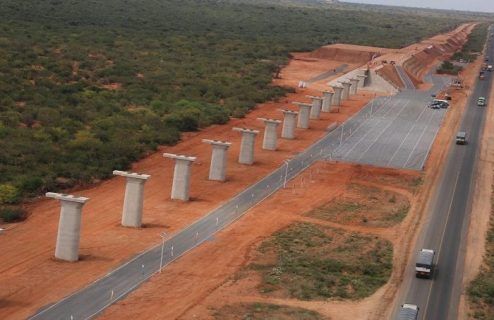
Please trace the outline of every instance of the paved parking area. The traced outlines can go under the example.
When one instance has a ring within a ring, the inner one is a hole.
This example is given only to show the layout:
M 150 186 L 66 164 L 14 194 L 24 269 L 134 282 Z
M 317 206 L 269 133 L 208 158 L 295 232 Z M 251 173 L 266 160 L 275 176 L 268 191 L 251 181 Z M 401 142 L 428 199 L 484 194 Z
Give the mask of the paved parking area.
M 357 115 L 346 122 L 339 131 L 340 135 L 340 145 L 326 154 L 326 158 L 334 160 L 374 165 L 378 166 L 421 170 L 427 158 L 429 151 L 439 129 L 447 109 L 429 109 L 426 104 L 432 100 L 431 95 L 447 85 L 450 81 L 450 77 L 428 76 L 433 83 L 433 87 L 429 91 L 404 90 L 392 97 L 379 97 L 365 107 Z

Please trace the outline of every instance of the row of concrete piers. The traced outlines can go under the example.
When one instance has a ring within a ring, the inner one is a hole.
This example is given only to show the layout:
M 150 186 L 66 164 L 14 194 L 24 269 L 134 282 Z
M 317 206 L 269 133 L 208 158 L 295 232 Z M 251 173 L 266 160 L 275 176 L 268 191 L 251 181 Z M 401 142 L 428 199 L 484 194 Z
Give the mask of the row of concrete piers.
M 357 78 L 352 78 L 347 81 L 341 82 L 342 86 L 332 86 L 333 92 L 323 91 L 322 97 L 314 96 L 307 96 L 312 103 L 292 102 L 299 108 L 298 112 L 286 109 L 279 110 L 284 114 L 283 122 L 277 119 L 257 118 L 265 124 L 262 148 L 266 150 L 275 151 L 277 147 L 278 133 L 277 127 L 282 123 L 281 138 L 290 140 L 295 138 L 295 128 L 309 129 L 311 119 L 319 119 L 321 112 L 331 112 L 334 107 L 339 107 L 342 101 L 357 93 L 358 88 L 362 88 L 365 83 L 365 75 L 358 75 Z M 82 208 L 89 198 L 49 192 L 45 196 L 61 201 L 60 217 L 55 252 L 55 257 L 62 260 L 71 261 L 78 261 Z M 126 185 L 121 224 L 126 227 L 139 228 L 142 224 L 142 220 L 144 196 L 144 185 L 151 175 L 115 170 L 112 174 L 126 178 Z M 189 194 L 191 171 L 191 165 L 197 158 L 192 156 L 163 153 L 164 158 L 173 159 L 175 162 L 171 194 L 171 199 L 189 201 Z M 209 180 L 226 181 L 227 153 L 232 143 L 225 141 L 202 139 L 203 142 L 211 145 L 212 151 L 209 175 Z M 234 131 L 240 132 L 242 136 L 238 160 L 239 164 L 250 165 L 254 164 L 255 137 L 261 132 L 257 130 L 246 128 L 233 128 Z

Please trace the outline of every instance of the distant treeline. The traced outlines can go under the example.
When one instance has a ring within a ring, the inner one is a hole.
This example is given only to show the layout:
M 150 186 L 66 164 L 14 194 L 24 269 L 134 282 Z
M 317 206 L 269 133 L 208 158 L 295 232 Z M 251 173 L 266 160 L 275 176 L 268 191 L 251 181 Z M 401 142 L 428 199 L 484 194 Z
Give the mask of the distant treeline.
M 339 42 L 388 47 L 401 47 L 436 33 L 452 29 L 461 20 L 354 10 L 304 8 L 197 0 L 139 0 L 1 0 L 0 8 L 0 205 L 7 206 L 44 191 L 62 189 L 108 177 L 114 169 L 123 169 L 159 145 L 177 143 L 181 131 L 197 130 L 214 123 L 225 123 L 230 116 L 241 117 L 258 103 L 283 96 L 289 89 L 270 86 L 272 76 L 287 60 L 291 51 L 306 51 L 328 43 Z

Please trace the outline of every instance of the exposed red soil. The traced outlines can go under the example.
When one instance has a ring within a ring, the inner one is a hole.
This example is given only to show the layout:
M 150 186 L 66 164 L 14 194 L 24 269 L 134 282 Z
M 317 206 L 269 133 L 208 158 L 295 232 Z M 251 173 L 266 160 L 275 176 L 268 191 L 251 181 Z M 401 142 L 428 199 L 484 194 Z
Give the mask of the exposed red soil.
M 132 171 L 150 174 L 151 178 L 146 184 L 143 222 L 145 227 L 140 229 L 122 228 L 120 224 L 125 184 L 123 178 L 114 178 L 103 182 L 96 186 L 79 190 L 75 194 L 91 198 L 83 210 L 80 252 L 80 261 L 76 263 L 66 263 L 53 259 L 60 207 L 57 201 L 41 199 L 27 206 L 29 217 L 26 221 L 15 225 L 1 235 L 2 257 L 0 264 L 0 319 L 23 319 L 43 306 L 56 301 L 95 280 L 134 255 L 160 242 L 159 233 L 165 231 L 170 234 L 180 230 L 278 167 L 287 159 L 303 150 L 325 134 L 327 126 L 334 122 L 342 122 L 359 110 L 374 95 L 364 92 L 343 103 L 339 113 L 323 114 L 320 120 L 311 121 L 311 130 L 296 130 L 296 140 L 280 140 L 278 152 L 261 150 L 262 133 L 258 136 L 256 146 L 256 163 L 252 166 L 245 166 L 237 163 L 241 135 L 232 131 L 232 127 L 248 127 L 263 131 L 262 122 L 255 119 L 262 117 L 282 119 L 282 115 L 278 108 L 296 108 L 289 103 L 293 101 L 308 101 L 307 95 L 321 95 L 316 87 L 323 87 L 327 78 L 276 102 L 260 104 L 243 119 L 233 119 L 226 125 L 213 126 L 199 132 L 184 134 L 182 142 L 172 147 L 165 147 L 134 165 Z M 163 158 L 161 154 L 166 152 L 191 155 L 199 157 L 192 167 L 191 202 L 186 203 L 169 200 L 173 170 L 173 162 Z M 233 142 L 228 155 L 228 181 L 224 183 L 207 181 L 211 147 L 201 142 L 203 138 L 225 140 Z M 306 79 L 330 70 L 341 63 L 317 58 L 314 62 L 293 61 L 281 72 L 283 78 L 276 80 L 276 84 L 297 83 L 301 79 Z
M 323 301 L 300 301 L 293 299 L 272 298 L 261 295 L 256 288 L 260 279 L 254 276 L 238 280 L 235 275 L 238 270 L 250 262 L 257 246 L 264 239 L 273 233 L 297 221 L 304 221 L 339 228 L 353 232 L 369 233 L 383 236 L 391 240 L 398 238 L 401 232 L 361 226 L 357 224 L 343 225 L 306 217 L 304 213 L 320 206 L 333 199 L 346 193 L 349 186 L 354 183 L 373 183 L 380 186 L 385 185 L 394 190 L 399 189 L 408 194 L 412 194 L 402 186 L 411 185 L 403 182 L 413 180 L 420 176 L 420 172 L 368 167 L 357 165 L 329 163 L 318 163 L 288 184 L 287 188 L 278 192 L 255 208 L 233 225 L 218 234 L 214 240 L 196 249 L 194 253 L 186 256 L 167 267 L 166 271 L 154 277 L 127 298 L 106 310 L 100 318 L 105 319 L 113 319 L 117 318 L 130 319 L 138 317 L 153 319 L 212 319 L 212 310 L 241 301 L 246 302 L 264 302 L 301 307 L 319 312 L 334 319 L 361 319 L 357 314 L 365 314 L 372 303 L 357 304 L 353 302 Z M 393 186 L 395 180 L 402 188 Z
M 368 62 L 374 57 L 376 57 L 388 52 L 392 51 L 392 49 L 381 48 L 375 47 L 363 46 L 344 44 L 335 44 L 322 47 L 309 54 L 311 57 L 327 59 L 338 61 L 342 61 L 346 63 L 350 62 L 352 63 L 363 64 Z

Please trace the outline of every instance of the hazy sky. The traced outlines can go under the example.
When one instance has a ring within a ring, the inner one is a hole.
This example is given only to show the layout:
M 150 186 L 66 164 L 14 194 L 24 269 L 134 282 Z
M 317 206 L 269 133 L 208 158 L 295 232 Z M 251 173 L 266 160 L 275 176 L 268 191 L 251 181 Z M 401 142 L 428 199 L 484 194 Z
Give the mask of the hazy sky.
M 345 2 L 366 3 L 389 5 L 432 8 L 443 9 L 463 10 L 485 12 L 494 12 L 494 0 L 341 0 Z

